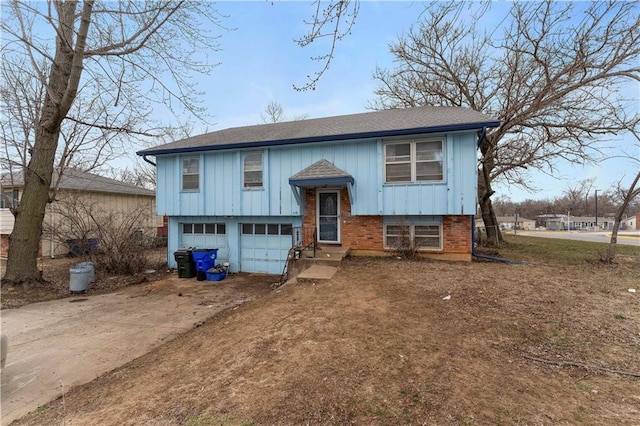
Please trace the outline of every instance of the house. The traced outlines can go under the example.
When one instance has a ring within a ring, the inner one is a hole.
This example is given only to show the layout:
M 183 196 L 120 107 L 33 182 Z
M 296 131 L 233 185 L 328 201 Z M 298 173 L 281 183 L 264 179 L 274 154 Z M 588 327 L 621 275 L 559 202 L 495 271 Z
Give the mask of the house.
M 640 212 L 636 214 L 637 215 L 626 217 L 628 218 L 623 219 L 620 226 L 622 230 L 635 230 L 640 229 Z
M 487 128 L 499 126 L 499 122 L 481 113 L 466 108 L 444 107 L 419 107 L 226 129 L 139 151 L 138 155 L 153 163 L 148 157 L 154 155 L 157 168 L 157 214 L 168 216 L 168 242 L 169 266 L 176 267 L 172 252 L 184 246 L 218 248 L 218 261 L 228 261 L 231 270 L 280 274 L 283 270 L 290 248 L 307 243 L 315 233 L 319 244 L 345 246 L 354 255 L 377 255 L 393 252 L 402 244 L 412 245 L 425 255 L 444 259 L 471 260 L 471 219 L 476 210 L 477 186 L 477 146 Z
M 501 230 L 534 230 L 536 222 L 535 220 L 524 218 L 517 215 L 517 223 L 516 220 L 516 215 L 512 216 L 497 216 L 496 218 L 499 226 Z M 484 223 L 482 219 L 478 218 L 475 223 L 475 227 L 484 228 Z
M 546 215 L 538 216 L 537 221 L 544 223 L 546 230 L 580 230 L 584 231 L 605 230 L 612 230 L 614 225 L 614 218 L 610 217 L 580 216 L 576 216 L 556 214 L 557 215 Z
M 40 255 L 52 257 L 67 254 L 71 248 L 65 242 L 65 232 L 74 233 L 80 225 L 71 223 L 71 210 L 78 206 L 86 211 L 94 206 L 101 211 L 117 214 L 126 214 L 137 209 L 145 209 L 149 212 L 143 216 L 147 219 L 140 224 L 140 231 L 155 235 L 155 229 L 162 226 L 162 218 L 155 217 L 155 192 L 150 190 L 75 169 L 66 169 L 59 181 L 59 187 L 54 202 L 47 204 L 43 226 L 43 235 L 41 240 Z M 9 243 L 8 238 L 13 229 L 14 217 L 10 210 L 11 206 L 17 206 L 21 197 L 24 183 L 22 171 L 11 175 L 5 173 L 0 180 L 1 189 L 0 220 L 0 254 L 6 257 Z M 54 173 L 53 181 L 57 181 L 57 174 Z M 75 238 L 72 234 L 68 238 Z

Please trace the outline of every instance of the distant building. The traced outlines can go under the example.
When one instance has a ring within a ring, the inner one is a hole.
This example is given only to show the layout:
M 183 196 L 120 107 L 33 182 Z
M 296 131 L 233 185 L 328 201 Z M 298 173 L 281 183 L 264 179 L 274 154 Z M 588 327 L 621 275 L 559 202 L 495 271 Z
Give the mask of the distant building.
M 614 219 L 610 217 L 599 217 L 581 216 L 561 215 L 558 214 L 554 215 L 542 215 L 537 217 L 537 221 L 544 224 L 543 226 L 548 230 L 612 230 L 614 225 Z
M 515 216 L 497 216 L 498 225 L 501 230 L 511 230 L 515 229 L 522 230 L 535 230 L 536 221 L 518 216 L 517 223 Z M 476 218 L 476 227 L 484 228 L 484 221 L 480 218 Z
M 162 217 L 155 215 L 155 192 L 116 180 L 75 169 L 67 169 L 60 179 L 55 201 L 47 204 L 43 224 L 45 230 L 40 241 L 39 256 L 53 257 L 66 254 L 72 248 L 59 241 L 60 234 L 68 231 L 72 234 L 80 229 L 79 223 L 86 223 L 85 213 L 73 213 L 73 203 L 88 206 L 100 206 L 101 210 L 116 215 L 125 215 L 143 208 L 148 212 L 139 223 L 140 230 L 143 234 L 156 235 L 156 229 L 162 226 Z M 23 192 L 24 182 L 22 171 L 12 175 L 6 174 L 0 177 L 0 256 L 7 256 L 9 241 L 8 236 L 13 231 L 14 217 L 9 209 L 17 207 Z M 55 172 L 53 180 L 57 180 L 57 173 Z M 69 234 L 70 239 L 77 238 Z
M 624 230 L 635 230 L 640 229 L 640 212 L 634 216 L 630 216 L 625 219 L 622 220 L 621 225 L 621 229 Z

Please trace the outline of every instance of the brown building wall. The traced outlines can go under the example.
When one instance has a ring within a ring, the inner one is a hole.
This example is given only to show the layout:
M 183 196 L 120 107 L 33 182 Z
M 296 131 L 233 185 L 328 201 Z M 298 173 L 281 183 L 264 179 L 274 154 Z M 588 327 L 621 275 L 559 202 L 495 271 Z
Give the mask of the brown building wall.
M 472 248 L 471 235 L 471 216 L 445 216 L 443 220 L 443 251 L 446 253 L 471 253 Z
M 349 247 L 354 254 L 363 254 L 384 255 L 389 253 L 384 251 L 384 239 L 383 216 L 376 215 L 366 216 L 351 216 L 351 206 L 346 189 L 342 189 L 340 194 L 341 230 L 341 236 L 342 246 Z M 471 238 L 471 216 L 445 216 L 443 220 L 443 252 L 421 252 L 422 256 L 456 260 L 470 260 L 472 247 Z M 310 238 L 316 225 L 316 189 L 305 189 L 304 197 L 303 232 L 306 238 Z

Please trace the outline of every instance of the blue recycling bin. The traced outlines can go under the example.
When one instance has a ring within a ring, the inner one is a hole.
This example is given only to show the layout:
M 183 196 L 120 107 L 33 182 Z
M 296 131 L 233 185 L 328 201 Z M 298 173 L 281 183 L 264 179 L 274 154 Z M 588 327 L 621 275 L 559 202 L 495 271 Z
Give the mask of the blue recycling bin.
M 217 255 L 218 249 L 202 248 L 193 249 L 192 254 L 193 260 L 196 265 L 196 274 L 197 280 L 202 281 L 206 279 L 206 271 L 207 271 L 215 266 L 215 260 L 217 259 Z

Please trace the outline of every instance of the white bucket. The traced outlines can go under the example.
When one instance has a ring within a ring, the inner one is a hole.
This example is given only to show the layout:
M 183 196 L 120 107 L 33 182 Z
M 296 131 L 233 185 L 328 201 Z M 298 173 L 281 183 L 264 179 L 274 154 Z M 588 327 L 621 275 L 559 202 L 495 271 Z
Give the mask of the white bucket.
M 70 268 L 70 292 L 75 293 L 84 292 L 87 290 L 91 277 L 91 268 L 88 266 L 80 266 L 79 265 Z
M 96 282 L 95 275 L 95 270 L 93 262 L 88 261 L 86 262 L 82 262 L 76 265 L 78 267 L 89 267 L 90 269 L 90 276 L 89 283 L 94 283 Z

